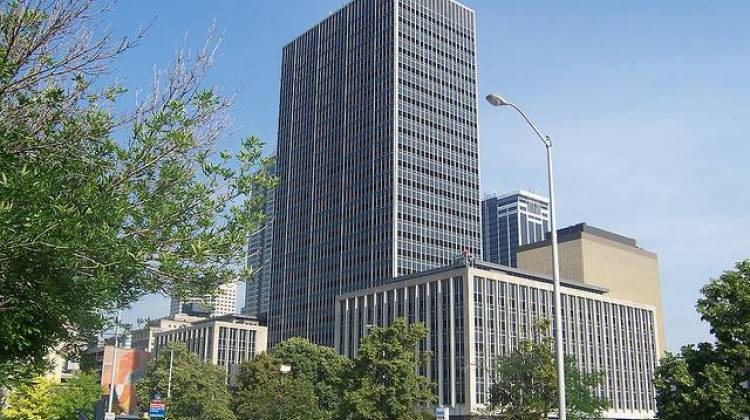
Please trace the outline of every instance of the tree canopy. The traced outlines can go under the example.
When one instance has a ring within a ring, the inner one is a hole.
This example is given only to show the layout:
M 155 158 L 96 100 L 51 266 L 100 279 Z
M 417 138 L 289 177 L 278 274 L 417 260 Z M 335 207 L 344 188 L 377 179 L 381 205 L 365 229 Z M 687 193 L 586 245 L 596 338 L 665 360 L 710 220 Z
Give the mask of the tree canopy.
M 274 420 L 278 419 L 299 420 L 318 420 L 331 419 L 333 414 L 320 408 L 319 400 L 315 393 L 318 382 L 313 382 L 312 378 L 302 373 L 295 376 L 295 367 L 291 366 L 292 371 L 284 374 L 280 368 L 282 363 L 270 353 L 263 353 L 251 361 L 244 363 L 241 368 L 238 380 L 238 387 L 234 396 L 234 402 L 235 412 L 239 420 Z M 325 381 L 326 377 L 319 380 Z
M 246 235 L 261 225 L 264 203 L 261 191 L 274 184 L 267 167 L 272 161 L 262 155 L 262 143 L 255 137 L 244 138 L 237 153 L 215 152 L 217 142 L 225 136 L 230 101 L 202 84 L 211 65 L 218 40 L 211 32 L 204 48 L 194 54 L 182 49 L 135 105 L 122 100 L 127 90 L 107 78 L 114 70 L 112 60 L 137 45 L 142 33 L 130 39 L 114 40 L 99 23 L 106 9 L 89 0 L 4 1 L 0 9 L 0 387 L 27 380 L 46 369 L 45 356 L 60 344 L 83 343 L 85 337 L 102 328 L 109 314 L 149 293 L 171 293 L 184 296 L 214 294 L 218 285 L 248 277 L 243 268 Z
M 350 373 L 351 361 L 345 357 L 338 355 L 333 348 L 316 345 L 303 338 L 292 338 L 278 344 L 272 349 L 271 354 L 279 363 L 288 365 L 292 367 L 291 377 L 303 380 L 312 384 L 319 408 L 326 418 L 332 418 L 339 409 L 341 404 L 340 392 L 345 377 Z
M 353 419 L 378 419 L 403 420 L 420 418 L 428 405 L 434 402 L 433 384 L 425 377 L 417 374 L 417 368 L 427 362 L 428 355 L 417 352 L 417 343 L 427 335 L 425 324 L 417 323 L 407 325 L 401 317 L 388 327 L 373 327 L 367 336 L 362 339 L 357 355 L 353 360 L 353 369 L 346 377 L 343 409 Z
M 83 413 L 93 417 L 93 404 L 101 397 L 101 388 L 95 374 L 85 373 L 74 377 L 62 384 L 56 383 L 50 379 L 42 377 L 36 379 L 33 383 L 23 384 L 19 386 L 11 392 L 8 398 L 8 407 L 1 413 L 0 418 L 8 420 L 78 420 L 78 413 Z
M 418 353 L 415 346 L 427 333 L 423 324 L 406 325 L 402 318 L 389 327 L 374 327 L 368 336 L 363 338 L 357 357 L 350 359 L 336 354 L 333 349 L 313 344 L 303 338 L 293 338 L 280 343 L 269 352 L 260 355 L 241 366 L 234 398 L 235 412 L 239 420 L 304 419 L 322 420 L 337 419 L 385 419 L 402 420 L 431 417 L 425 411 L 428 405 L 434 401 L 432 384 L 424 377 L 417 374 L 417 367 L 426 361 L 427 355 Z M 287 374 L 281 372 L 281 365 L 289 366 Z
M 712 333 L 716 338 L 715 343 L 703 343 L 685 345 L 678 354 L 668 354 L 661 360 L 656 372 L 655 384 L 657 391 L 657 411 L 660 419 L 671 420 L 690 418 L 699 418 L 709 420 L 723 420 L 738 419 L 750 415 L 750 339 L 750 259 L 736 264 L 735 269 L 727 271 L 717 279 L 713 279 L 701 290 L 703 295 L 696 305 L 702 319 L 710 324 Z

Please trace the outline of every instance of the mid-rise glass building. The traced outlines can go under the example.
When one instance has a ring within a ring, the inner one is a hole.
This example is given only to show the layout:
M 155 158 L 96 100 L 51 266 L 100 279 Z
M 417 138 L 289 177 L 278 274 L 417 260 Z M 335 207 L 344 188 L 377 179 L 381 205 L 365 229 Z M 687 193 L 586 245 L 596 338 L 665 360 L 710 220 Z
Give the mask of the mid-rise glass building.
M 517 257 L 518 247 L 544 240 L 549 229 L 549 199 L 531 192 L 521 190 L 513 193 L 500 196 L 490 195 L 482 201 L 482 254 L 483 260 L 512 267 L 517 267 Z
M 332 347 L 336 295 L 375 286 L 387 279 L 449 264 L 462 250 L 480 256 L 481 242 L 477 121 L 475 12 L 452 0 L 354 0 L 330 15 L 283 48 L 277 158 L 279 184 L 276 191 L 269 319 L 270 343 L 297 335 Z
M 242 310 L 243 313 L 265 321 L 267 316 L 270 294 L 271 275 L 272 267 L 274 207 L 275 190 L 264 191 L 265 199 L 265 221 L 262 227 L 251 234 L 248 241 L 246 265 L 253 270 L 252 278 L 246 280 L 245 299 L 245 304 Z

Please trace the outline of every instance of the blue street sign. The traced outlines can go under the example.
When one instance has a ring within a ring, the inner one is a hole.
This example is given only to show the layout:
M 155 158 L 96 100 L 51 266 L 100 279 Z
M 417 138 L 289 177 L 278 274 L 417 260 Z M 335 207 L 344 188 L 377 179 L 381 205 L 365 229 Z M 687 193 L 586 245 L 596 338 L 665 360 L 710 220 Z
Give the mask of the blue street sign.
M 149 411 L 149 418 L 164 418 L 166 409 L 165 405 L 162 401 L 158 400 L 152 400 L 150 404 Z

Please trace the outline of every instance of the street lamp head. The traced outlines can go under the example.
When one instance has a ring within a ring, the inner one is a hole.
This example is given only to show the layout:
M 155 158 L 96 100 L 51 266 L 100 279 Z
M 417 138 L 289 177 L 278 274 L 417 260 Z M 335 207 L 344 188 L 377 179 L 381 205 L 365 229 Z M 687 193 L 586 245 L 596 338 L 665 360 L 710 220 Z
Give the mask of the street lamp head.
M 502 97 L 496 94 L 490 94 L 486 96 L 487 101 L 494 106 L 505 106 L 510 105 L 510 102 L 505 99 Z

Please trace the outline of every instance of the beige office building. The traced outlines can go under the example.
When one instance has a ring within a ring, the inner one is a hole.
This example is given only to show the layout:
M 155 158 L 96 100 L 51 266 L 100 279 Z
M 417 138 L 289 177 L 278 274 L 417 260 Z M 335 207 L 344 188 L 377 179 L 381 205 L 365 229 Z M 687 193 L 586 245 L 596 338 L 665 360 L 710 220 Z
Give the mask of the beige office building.
M 239 366 L 242 362 L 253 359 L 256 355 L 266 350 L 267 346 L 267 328 L 261 325 L 256 318 L 243 315 L 234 314 L 200 320 L 189 325 L 172 330 L 155 333 L 155 352 L 158 356 L 166 344 L 173 342 L 181 342 L 186 344 L 188 350 L 198 355 L 199 359 L 205 363 L 209 363 L 222 367 L 227 375 L 229 384 L 235 385 Z
M 658 259 L 656 254 L 638 247 L 635 239 L 610 232 L 582 223 L 558 230 L 560 273 L 562 279 L 596 285 L 608 289 L 608 296 L 653 306 L 656 310 L 656 318 L 659 332 L 658 349 L 660 356 L 666 350 L 666 344 L 664 331 Z M 526 271 L 548 275 L 552 274 L 550 240 L 541 242 L 525 245 L 518 248 L 518 268 Z
M 178 328 L 190 326 L 192 323 L 205 320 L 205 318 L 186 315 L 177 313 L 163 318 L 149 321 L 144 327 L 131 331 L 131 348 L 151 352 L 155 351 L 155 334 L 160 332 L 173 330 Z
M 421 372 L 437 385 L 437 403 L 449 407 L 451 418 L 462 419 L 482 414 L 486 408 L 491 384 L 490 372 L 497 359 L 516 348 L 521 340 L 530 339 L 533 324 L 541 318 L 552 319 L 553 286 L 550 278 L 491 263 L 462 261 L 457 264 L 394 279 L 384 285 L 340 295 L 335 306 L 335 347 L 339 353 L 351 357 L 356 355 L 361 338 L 367 334 L 371 325 L 389 325 L 399 318 L 404 318 L 408 323 L 421 322 L 428 327 L 428 335 L 419 345 L 421 351 L 429 351 L 432 356 Z M 655 394 L 653 375 L 658 361 L 659 331 L 654 321 L 655 307 L 618 298 L 609 294 L 605 287 L 563 280 L 561 289 L 562 303 L 563 345 L 566 353 L 573 356 L 581 370 L 603 372 L 606 380 L 596 391 L 611 403 L 603 417 L 609 419 L 649 419 L 655 416 Z

